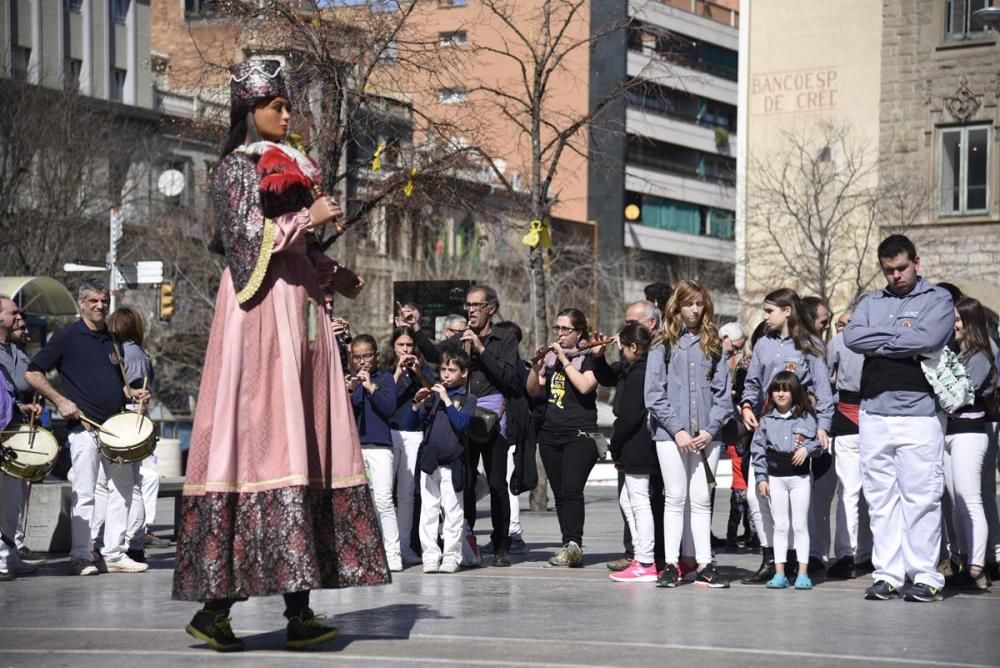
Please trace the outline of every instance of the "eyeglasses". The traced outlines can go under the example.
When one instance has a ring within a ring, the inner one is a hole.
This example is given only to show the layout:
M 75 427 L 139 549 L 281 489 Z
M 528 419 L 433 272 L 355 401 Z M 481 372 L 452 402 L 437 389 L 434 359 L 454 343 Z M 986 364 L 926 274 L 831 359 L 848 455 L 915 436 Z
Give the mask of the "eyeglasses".
M 567 334 L 572 332 L 577 331 L 576 328 L 559 326 L 555 326 L 551 328 L 554 334 Z
M 373 352 L 369 352 L 371 353 L 366 353 L 358 355 L 352 355 L 352 361 L 366 361 L 374 359 L 377 354 Z
M 444 332 L 449 332 L 453 334 L 461 334 L 468 330 L 465 328 L 457 328 L 448 327 L 444 328 Z
M 472 303 L 466 302 L 463 306 L 464 310 L 468 312 L 474 311 L 478 311 L 483 310 L 491 304 L 487 303 Z

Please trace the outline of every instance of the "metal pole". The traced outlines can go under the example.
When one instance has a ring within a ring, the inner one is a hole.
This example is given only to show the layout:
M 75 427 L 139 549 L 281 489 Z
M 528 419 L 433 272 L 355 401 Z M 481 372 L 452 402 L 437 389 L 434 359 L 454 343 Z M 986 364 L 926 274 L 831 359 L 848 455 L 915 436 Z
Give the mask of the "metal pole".
M 108 281 L 109 297 L 109 313 L 116 309 L 116 294 L 118 285 L 117 266 L 117 245 L 122 233 L 122 221 L 120 212 L 115 208 L 111 208 L 109 220 L 109 241 L 108 264 L 109 277 Z

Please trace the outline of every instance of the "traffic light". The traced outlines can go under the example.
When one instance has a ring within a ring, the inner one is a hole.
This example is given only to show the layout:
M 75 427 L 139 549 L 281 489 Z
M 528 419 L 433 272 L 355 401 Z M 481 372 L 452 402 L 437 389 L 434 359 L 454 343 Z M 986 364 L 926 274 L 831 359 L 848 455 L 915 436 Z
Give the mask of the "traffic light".
M 175 313 L 174 302 L 174 285 L 170 282 L 164 282 L 160 284 L 158 317 L 162 321 L 167 321 L 171 320 Z

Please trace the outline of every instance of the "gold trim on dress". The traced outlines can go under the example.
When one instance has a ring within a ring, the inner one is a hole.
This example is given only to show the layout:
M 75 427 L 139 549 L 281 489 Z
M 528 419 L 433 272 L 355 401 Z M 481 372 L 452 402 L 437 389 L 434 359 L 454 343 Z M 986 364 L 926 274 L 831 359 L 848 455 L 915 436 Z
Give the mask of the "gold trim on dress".
M 254 296 L 262 284 L 266 274 L 273 251 L 277 226 L 271 218 L 264 218 L 263 236 L 260 251 L 252 273 L 244 286 L 236 295 L 238 303 L 242 305 Z

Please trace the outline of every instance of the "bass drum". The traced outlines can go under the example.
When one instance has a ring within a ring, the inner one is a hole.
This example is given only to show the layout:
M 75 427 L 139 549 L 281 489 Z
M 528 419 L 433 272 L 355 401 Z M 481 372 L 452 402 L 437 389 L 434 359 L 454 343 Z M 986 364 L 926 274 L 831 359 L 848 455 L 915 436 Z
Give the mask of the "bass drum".
M 59 443 L 52 433 L 41 427 L 22 424 L 15 429 L 8 431 L 0 441 L 0 469 L 6 474 L 19 479 L 34 482 L 40 482 L 52 468 L 59 453 Z
M 153 422 L 148 417 L 131 412 L 122 412 L 111 417 L 102 423 L 99 438 L 100 448 L 104 456 L 113 463 L 129 463 L 141 461 L 154 452 L 157 440 Z

